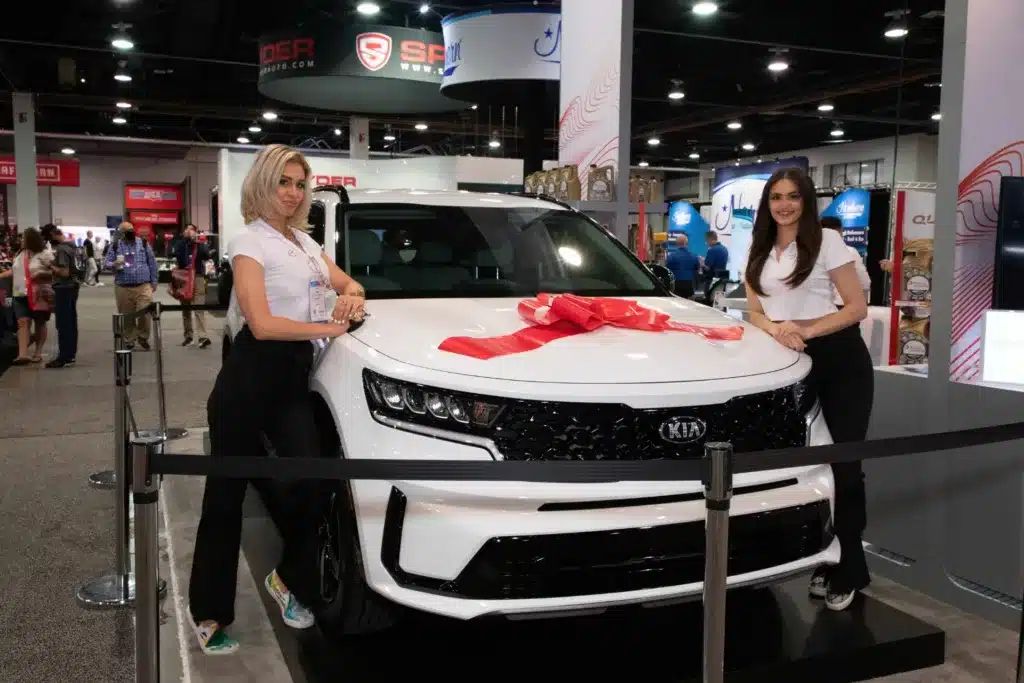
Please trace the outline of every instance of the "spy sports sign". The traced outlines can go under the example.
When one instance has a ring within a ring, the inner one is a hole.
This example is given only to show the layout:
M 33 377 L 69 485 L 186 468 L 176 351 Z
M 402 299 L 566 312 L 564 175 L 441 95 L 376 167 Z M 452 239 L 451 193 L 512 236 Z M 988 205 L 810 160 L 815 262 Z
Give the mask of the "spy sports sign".
M 390 60 L 392 51 L 392 41 L 391 37 L 382 33 L 373 32 L 369 33 L 363 33 L 356 36 L 356 50 L 359 61 L 365 68 L 371 71 L 377 71 L 387 65 Z
M 444 70 L 445 56 L 444 44 L 417 40 L 407 40 L 399 41 L 398 58 L 400 67 L 402 71 L 440 77 Z M 368 70 L 374 72 L 379 71 L 388 65 L 394 53 L 392 36 L 379 32 L 359 33 L 355 39 L 356 54 L 361 65 Z

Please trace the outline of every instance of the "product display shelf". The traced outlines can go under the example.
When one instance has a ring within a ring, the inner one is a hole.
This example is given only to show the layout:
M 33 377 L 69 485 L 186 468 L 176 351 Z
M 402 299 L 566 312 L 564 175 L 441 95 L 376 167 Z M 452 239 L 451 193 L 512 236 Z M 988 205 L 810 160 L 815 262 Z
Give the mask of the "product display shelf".
M 889 343 L 889 364 L 896 366 L 928 366 L 931 306 L 931 289 L 934 236 L 934 193 L 930 187 L 906 188 L 901 186 L 897 192 L 891 224 L 892 269 L 891 273 Z

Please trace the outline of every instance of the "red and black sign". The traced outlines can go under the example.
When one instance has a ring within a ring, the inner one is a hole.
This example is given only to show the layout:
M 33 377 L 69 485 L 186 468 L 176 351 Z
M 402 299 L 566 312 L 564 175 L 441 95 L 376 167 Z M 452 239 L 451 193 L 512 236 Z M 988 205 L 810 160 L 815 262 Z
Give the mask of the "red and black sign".
M 340 30 L 333 28 L 299 30 L 263 37 L 259 47 L 259 91 L 267 97 L 298 105 L 330 110 L 367 113 L 430 113 L 464 109 L 466 105 L 443 96 L 439 91 L 446 59 L 443 37 L 440 33 L 398 27 L 361 25 Z
M 37 184 L 43 186 L 78 187 L 80 183 L 80 169 L 78 161 L 67 159 L 38 159 L 36 163 Z M 0 157 L 0 183 L 7 184 L 15 184 L 17 179 L 15 160 L 9 157 Z
M 126 184 L 124 191 L 124 209 L 129 210 L 162 211 L 179 211 L 184 208 L 183 193 L 181 185 L 158 185 Z

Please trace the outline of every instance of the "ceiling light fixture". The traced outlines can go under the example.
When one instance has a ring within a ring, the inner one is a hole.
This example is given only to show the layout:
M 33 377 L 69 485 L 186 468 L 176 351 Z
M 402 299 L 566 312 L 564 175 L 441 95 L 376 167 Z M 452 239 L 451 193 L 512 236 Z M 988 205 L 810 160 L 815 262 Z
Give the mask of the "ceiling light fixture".
M 696 160 L 700 158 L 700 154 L 696 152 L 693 152 L 689 154 L 689 158 L 692 160 Z
M 940 121 L 943 115 L 939 112 L 937 112 L 931 115 L 931 119 L 934 121 Z
M 900 9 L 887 12 L 883 16 L 892 17 L 892 21 L 887 25 L 884 31 L 885 37 L 892 39 L 902 38 L 908 35 L 909 31 L 906 18 L 909 13 L 905 10 Z
M 833 137 L 842 137 L 846 134 L 841 127 L 837 126 L 831 130 L 830 135 Z
M 428 3 L 424 3 L 420 6 L 419 10 L 421 14 L 425 14 L 429 12 L 430 11 L 430 7 Z
M 380 12 L 380 6 L 374 2 L 360 2 L 356 9 L 358 13 L 367 16 L 374 16 Z
M 250 142 L 249 138 L 248 138 L 244 136 L 240 136 L 237 138 L 237 142 L 241 144 L 249 144 Z
M 126 36 L 118 36 L 111 40 L 111 46 L 116 49 L 124 51 L 130 50 L 134 48 L 134 42 Z
M 396 137 L 393 135 L 389 133 L 390 134 L 387 134 L 383 137 L 384 141 L 389 141 L 387 142 L 395 141 Z
M 772 55 L 767 66 L 768 70 L 775 73 L 780 73 L 787 70 L 790 65 L 788 59 L 786 58 L 787 48 L 772 48 L 771 51 Z
M 703 1 L 695 3 L 692 7 L 692 12 L 699 16 L 709 16 L 715 14 L 719 8 L 716 2 Z
M 649 163 L 646 161 L 640 161 L 638 165 L 640 167 L 641 167 L 645 168 L 649 166 Z
M 660 139 L 656 137 L 651 137 L 647 142 L 648 145 L 654 147 L 659 146 L 661 143 Z
M 68 156 L 75 154 L 75 150 L 73 148 L 69 147 L 65 147 L 60 151 L 65 155 L 70 155 Z
M 472 105 L 471 105 L 470 109 L 476 111 L 474 110 L 478 110 L 478 105 L 474 104 Z
M 114 79 L 119 82 L 126 83 L 132 81 L 132 76 L 127 72 L 122 70 L 118 70 L 114 75 Z
M 737 121 L 732 121 L 727 124 L 727 128 L 731 130 L 739 130 L 743 127 L 741 122 Z
M 676 89 L 669 92 L 668 95 L 668 99 L 677 101 L 684 99 L 685 95 L 681 90 Z
M 248 127 L 248 131 L 252 133 L 258 133 L 262 131 L 261 127 L 259 125 L 253 124 Z
M 746 151 L 752 151 L 757 147 L 751 142 L 747 142 L 742 145 L 742 148 Z
M 118 115 L 119 116 L 115 116 L 112 120 L 113 123 L 118 125 L 122 125 L 127 123 L 127 119 L 122 116 Z
M 826 102 L 819 105 L 818 107 L 818 111 L 823 112 L 829 112 L 835 109 L 834 105 Z
M 131 109 L 132 107 L 131 103 L 130 103 L 126 101 L 119 101 L 116 103 L 116 107 L 120 109 Z
M 495 149 L 500 147 L 501 146 L 501 142 L 497 140 L 492 140 L 488 143 L 490 148 Z
M 262 119 L 269 121 L 275 121 L 278 117 L 278 113 L 271 111 L 265 111 L 262 115 Z
M 335 128 L 334 131 L 333 130 L 335 136 L 341 136 L 342 132 L 340 128 Z
M 415 129 L 420 131 L 424 131 L 428 129 L 428 125 L 425 123 L 419 123 L 415 125 Z

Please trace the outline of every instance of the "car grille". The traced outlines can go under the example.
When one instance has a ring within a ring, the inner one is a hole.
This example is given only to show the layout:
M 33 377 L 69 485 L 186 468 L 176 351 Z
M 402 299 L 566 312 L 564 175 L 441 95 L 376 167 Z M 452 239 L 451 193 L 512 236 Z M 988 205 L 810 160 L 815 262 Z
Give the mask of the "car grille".
M 706 441 L 729 441 L 737 453 L 805 445 L 807 425 L 791 388 L 735 397 L 722 404 L 676 408 L 634 409 L 626 405 L 528 401 L 510 403 L 495 425 L 491 437 L 506 460 L 577 460 L 581 461 L 677 459 L 700 458 Z M 706 431 L 703 437 L 684 444 L 672 444 L 661 438 L 660 428 L 668 419 L 695 418 L 704 422 Z

